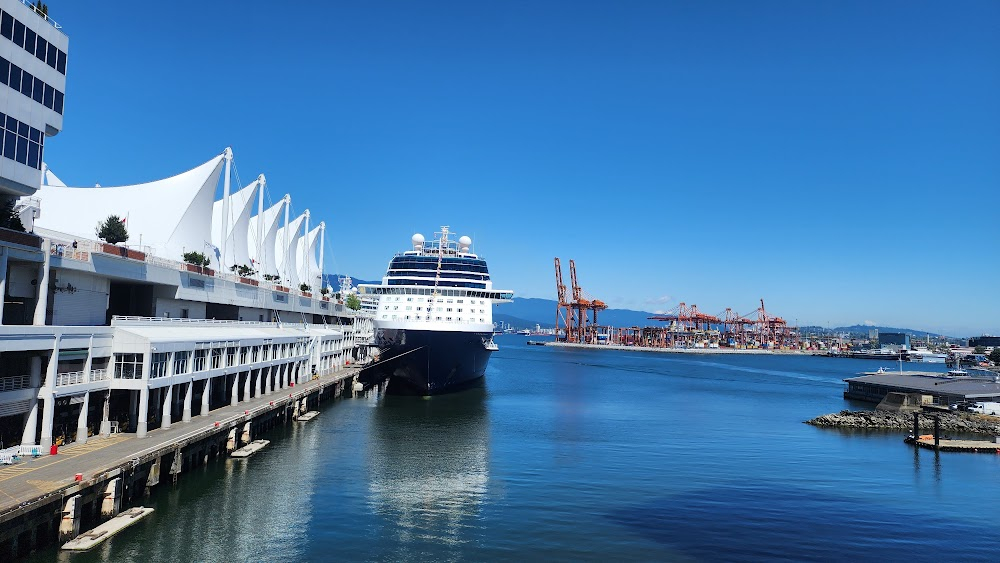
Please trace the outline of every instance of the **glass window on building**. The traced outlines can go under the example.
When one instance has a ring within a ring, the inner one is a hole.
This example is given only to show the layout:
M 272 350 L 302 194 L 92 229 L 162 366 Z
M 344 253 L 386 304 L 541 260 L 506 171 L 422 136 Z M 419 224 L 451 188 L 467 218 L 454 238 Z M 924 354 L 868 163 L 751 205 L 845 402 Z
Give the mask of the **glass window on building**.
M 142 374 L 143 354 L 134 354 L 114 353 L 114 379 L 142 379 Z
M 162 377 L 167 375 L 168 353 L 152 353 L 151 358 L 149 377 L 152 379 Z
M 196 372 L 205 371 L 207 362 L 208 350 L 206 349 L 196 349 L 194 357 L 194 371 Z
M 173 357 L 173 369 L 172 373 L 175 375 L 187 373 L 188 367 L 188 363 L 190 355 L 190 351 L 175 351 Z
M 211 369 L 217 369 L 222 367 L 223 348 L 212 348 L 211 353 L 210 360 Z

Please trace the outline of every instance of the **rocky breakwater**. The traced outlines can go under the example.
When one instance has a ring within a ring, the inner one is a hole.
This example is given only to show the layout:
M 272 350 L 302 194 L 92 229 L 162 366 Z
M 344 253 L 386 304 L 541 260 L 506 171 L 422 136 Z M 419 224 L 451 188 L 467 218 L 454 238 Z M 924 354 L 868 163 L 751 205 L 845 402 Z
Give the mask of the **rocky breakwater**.
M 838 413 L 823 415 L 805 422 L 814 426 L 865 429 L 911 430 L 913 425 L 913 415 L 909 412 L 887 411 L 854 411 L 844 410 Z M 948 413 L 923 414 L 920 419 L 921 433 L 933 432 L 933 415 L 940 419 L 940 428 L 942 432 L 976 433 L 991 436 L 1000 436 L 1000 418 L 973 414 L 952 412 Z

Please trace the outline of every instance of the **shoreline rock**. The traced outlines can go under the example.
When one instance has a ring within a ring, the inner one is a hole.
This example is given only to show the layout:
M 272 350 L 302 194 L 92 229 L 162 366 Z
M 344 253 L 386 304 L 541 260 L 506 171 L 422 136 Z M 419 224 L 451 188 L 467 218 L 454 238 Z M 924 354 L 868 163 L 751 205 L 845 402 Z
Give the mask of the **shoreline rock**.
M 885 411 L 856 411 L 844 410 L 837 413 L 819 416 L 804 422 L 813 426 L 864 429 L 889 429 L 908 430 L 912 429 L 913 419 L 911 412 Z M 965 413 L 950 413 L 927 414 L 921 417 L 920 425 L 921 433 L 930 433 L 933 429 L 933 422 L 929 416 L 939 416 L 941 431 L 977 433 L 992 436 L 1000 436 L 1000 419 Z

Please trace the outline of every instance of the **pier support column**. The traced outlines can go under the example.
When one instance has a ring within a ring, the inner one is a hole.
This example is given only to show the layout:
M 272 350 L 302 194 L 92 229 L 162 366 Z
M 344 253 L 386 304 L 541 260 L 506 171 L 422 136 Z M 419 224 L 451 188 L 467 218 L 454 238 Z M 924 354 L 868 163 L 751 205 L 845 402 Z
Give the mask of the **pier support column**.
M 45 239 L 41 247 L 44 257 L 44 262 L 40 265 L 38 275 L 38 282 L 36 287 L 37 295 L 37 299 L 33 315 L 33 325 L 38 326 L 44 326 L 46 323 L 46 315 L 48 302 L 50 267 L 51 253 L 50 255 L 51 243 L 50 239 Z
M 148 428 L 148 417 L 149 395 L 150 391 L 147 387 L 143 387 L 138 391 L 139 395 L 138 415 L 137 424 L 137 438 L 142 438 L 146 437 Z
M 82 506 L 81 495 L 74 495 L 67 499 L 62 512 L 62 517 L 59 528 L 59 543 L 65 543 L 75 538 L 79 535 Z
M 265 393 L 270 394 L 275 392 L 276 376 L 275 370 L 273 366 L 268 366 L 267 371 L 268 372 L 266 385 L 269 390 Z
M 42 408 L 42 423 L 39 444 L 43 450 L 48 450 L 53 443 L 53 434 L 55 402 L 53 395 L 50 395 L 44 398 L 44 402 Z
M 209 416 L 209 403 L 211 391 L 212 382 L 212 378 L 206 378 L 205 383 L 204 390 L 202 396 L 202 400 L 200 414 L 202 416 Z
M 182 422 L 189 422 L 192 417 L 192 401 L 194 380 L 187 382 L 183 406 L 182 417 Z
M 263 378 L 264 378 L 264 368 L 257 368 L 257 397 L 263 396 L 265 387 Z
M 101 516 L 105 518 L 110 518 L 115 516 L 120 512 L 121 506 L 122 480 L 119 476 L 109 481 L 102 496 L 101 512 Z
M 237 372 L 234 376 L 234 380 L 231 389 L 231 406 L 236 406 L 239 402 L 239 392 L 240 374 Z
M 0 275 L 0 325 L 2 325 L 4 296 L 6 291 L 6 287 L 8 264 L 8 259 L 9 249 L 0 249 Z
M 33 394 L 31 398 L 31 405 L 25 423 L 25 427 L 22 436 L 21 445 L 35 445 L 36 441 L 38 418 L 38 401 L 37 394 Z M 30 360 L 30 372 L 29 383 L 32 388 L 37 388 L 41 386 L 41 356 L 35 355 Z
M 88 439 L 88 431 L 87 422 L 89 407 L 89 400 L 90 392 L 88 391 L 83 394 L 83 401 L 81 405 L 81 410 L 78 419 L 76 438 L 76 443 L 85 444 Z
M 164 399 L 162 405 L 162 417 L 161 428 L 167 429 L 171 427 L 172 421 L 172 393 L 173 385 L 171 384 L 166 387 Z
M 109 436 L 111 432 L 110 411 L 110 389 L 106 393 L 103 404 L 102 418 L 100 430 L 100 434 L 105 437 Z
M 246 372 L 246 379 L 244 383 L 244 393 L 243 398 L 244 402 L 250 400 L 251 396 L 251 383 L 253 374 L 251 369 Z

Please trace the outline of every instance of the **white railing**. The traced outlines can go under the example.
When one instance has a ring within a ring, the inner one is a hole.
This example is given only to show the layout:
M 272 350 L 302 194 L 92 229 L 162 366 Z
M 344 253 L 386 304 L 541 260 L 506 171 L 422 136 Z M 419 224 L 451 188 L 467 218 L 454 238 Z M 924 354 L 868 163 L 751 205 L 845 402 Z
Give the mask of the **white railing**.
M 30 0 L 20 0 L 22 4 L 26 6 L 30 9 L 37 15 L 42 18 L 56 29 L 61 31 L 62 26 L 57 23 L 46 14 L 39 12 L 34 6 Z
M 56 387 L 108 380 L 110 375 L 107 369 L 96 369 L 91 371 L 88 379 L 85 371 L 80 371 L 60 373 L 56 375 Z
M 61 386 L 86 383 L 85 372 L 81 371 L 77 371 L 75 372 L 70 372 L 60 373 L 56 375 L 56 385 L 57 387 Z
M 104 254 L 105 243 L 89 239 L 78 238 L 72 241 L 49 237 L 51 245 L 50 253 L 61 258 L 87 262 L 91 262 L 93 253 Z M 149 264 L 183 272 L 189 272 L 188 263 L 156 256 L 154 247 L 144 246 L 128 246 L 127 248 L 141 252 L 145 255 L 143 260 Z M 310 292 L 303 292 L 296 288 L 289 287 L 279 281 L 273 282 L 253 277 L 246 277 L 258 281 L 258 288 L 269 291 L 277 291 L 280 286 L 283 292 L 292 297 L 304 297 L 317 302 L 324 302 L 322 294 Z M 216 266 L 208 266 L 215 273 L 212 277 L 240 284 L 241 277 L 231 272 L 220 269 Z M 342 306 L 331 298 L 327 303 L 332 303 L 338 313 L 356 317 L 357 313 Z
M 173 323 L 196 324 L 231 325 L 268 325 L 272 326 L 277 323 L 273 321 L 250 321 L 228 320 L 204 319 L 169 317 L 158 317 L 126 316 L 114 315 L 111 321 L 130 322 Z
M 30 387 L 30 375 L 20 375 L 18 376 L 8 376 L 0 378 L 0 392 L 12 391 Z

